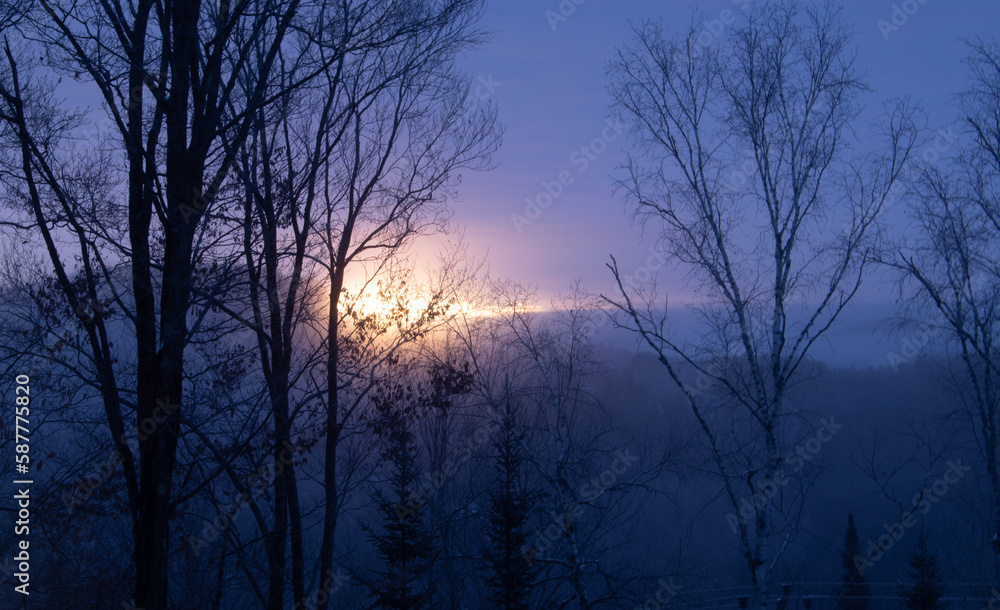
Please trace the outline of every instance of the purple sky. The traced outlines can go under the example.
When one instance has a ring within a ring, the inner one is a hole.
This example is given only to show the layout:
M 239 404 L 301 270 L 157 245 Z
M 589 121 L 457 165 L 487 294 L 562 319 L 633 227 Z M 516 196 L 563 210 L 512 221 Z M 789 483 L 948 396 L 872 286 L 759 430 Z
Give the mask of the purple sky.
M 628 23 L 648 18 L 661 19 L 671 33 L 688 28 L 695 6 L 705 20 L 717 20 L 724 10 L 738 11 L 752 0 L 714 0 L 695 4 L 646 0 L 491 0 L 483 26 L 496 34 L 490 44 L 464 58 L 463 64 L 477 82 L 476 92 L 496 103 L 507 129 L 494 171 L 465 173 L 453 221 L 463 230 L 472 255 L 487 256 L 491 276 L 514 279 L 534 285 L 544 307 L 554 295 L 567 292 L 576 277 L 592 292 L 612 293 L 614 288 L 605 265 L 613 253 L 625 273 L 633 272 L 647 261 L 654 241 L 629 220 L 622 201 L 612 193 L 612 173 L 622 160 L 627 140 L 609 130 L 605 67 L 617 47 L 629 41 Z M 924 107 L 934 128 L 952 126 L 955 116 L 949 100 L 967 84 L 961 61 L 965 53 L 961 38 L 995 38 L 1000 18 L 1000 1 L 966 0 L 956 3 L 933 0 L 902 2 L 844 2 L 846 17 L 855 24 L 858 60 L 875 92 L 868 105 L 878 107 L 882 99 L 907 95 Z M 841 364 L 885 364 L 887 351 L 897 349 L 903 339 L 885 336 L 886 320 L 892 316 L 896 294 L 874 275 L 816 356 Z M 677 270 L 662 269 L 657 284 L 670 295 L 670 306 L 679 325 L 686 327 L 695 319 L 681 307 L 688 296 Z M 529 216 L 526 199 L 545 198 L 543 183 L 558 182 L 561 176 L 568 183 L 541 214 L 517 228 L 511 215 Z M 878 21 L 891 21 L 895 6 L 917 10 L 885 38 Z M 69 97 L 92 96 L 94 90 L 64 80 L 60 92 Z M 421 259 L 443 245 L 443 240 L 430 239 L 418 247 Z M 589 159 L 579 149 L 595 143 L 599 149 L 607 148 Z M 903 229 L 900 205 L 888 217 Z
M 552 27 L 545 11 L 560 14 L 560 0 L 507 0 L 490 2 L 484 25 L 496 32 L 490 45 L 466 58 L 465 65 L 484 84 L 479 92 L 491 95 L 508 127 L 496 171 L 464 175 L 464 200 L 456 206 L 455 221 L 464 226 L 473 251 L 488 255 L 492 274 L 537 284 L 542 300 L 567 289 L 574 278 L 582 277 L 590 291 L 609 291 L 612 287 L 604 264 L 613 253 L 623 269 L 636 269 L 645 261 L 653 239 L 641 240 L 641 231 L 627 217 L 621 200 L 613 195 L 611 173 L 621 161 L 626 138 L 618 138 L 585 167 L 575 151 L 603 135 L 609 101 L 605 88 L 605 65 L 617 46 L 629 40 L 625 23 L 646 17 L 661 18 L 671 32 L 688 27 L 694 4 L 632 0 L 564 0 L 561 5 L 575 9 Z M 940 0 L 912 0 L 917 11 L 885 40 L 877 22 L 891 20 L 894 2 L 845 2 L 845 16 L 855 24 L 859 66 L 867 70 L 876 94 L 871 100 L 874 106 L 883 98 L 908 95 L 925 107 L 934 126 L 950 125 L 954 116 L 948 100 L 965 86 L 962 37 L 993 37 L 1000 22 L 1000 2 L 981 0 L 947 3 Z M 573 180 L 540 216 L 517 232 L 511 214 L 525 214 L 526 200 L 543 193 L 542 181 L 555 181 L 564 170 Z M 738 10 L 746 0 L 719 0 L 697 3 L 697 9 L 709 20 L 718 18 L 724 9 Z M 871 280 L 860 301 L 884 310 L 893 296 Z M 659 280 L 674 296 L 684 297 L 683 287 L 670 272 Z

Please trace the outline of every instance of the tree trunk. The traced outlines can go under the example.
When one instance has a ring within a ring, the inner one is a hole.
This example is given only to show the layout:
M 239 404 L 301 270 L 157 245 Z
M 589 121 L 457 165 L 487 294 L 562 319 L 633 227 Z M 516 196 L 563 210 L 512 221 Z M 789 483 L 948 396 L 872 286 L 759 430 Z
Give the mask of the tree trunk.
M 323 534 L 321 543 L 318 582 L 322 588 L 327 576 L 333 572 L 333 561 L 334 539 L 339 507 L 338 503 L 339 499 L 336 486 L 337 447 L 340 433 L 338 379 L 339 357 L 339 298 L 343 283 L 342 265 L 338 265 L 335 273 L 331 274 L 331 280 L 328 331 L 327 384 L 328 390 L 327 413 L 327 436 L 325 450 L 325 475 L 324 479 L 325 499 Z M 317 610 L 327 610 L 330 596 L 320 593 L 319 597 L 323 602 L 317 604 Z M 343 240 L 348 238 L 346 231 Z

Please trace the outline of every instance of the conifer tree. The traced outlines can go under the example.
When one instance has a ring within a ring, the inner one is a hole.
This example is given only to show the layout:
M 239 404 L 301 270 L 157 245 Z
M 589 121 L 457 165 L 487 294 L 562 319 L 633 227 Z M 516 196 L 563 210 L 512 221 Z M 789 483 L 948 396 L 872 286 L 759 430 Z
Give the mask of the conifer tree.
M 940 601 L 944 593 L 939 560 L 937 554 L 930 549 L 927 536 L 924 531 L 920 531 L 915 544 L 909 555 L 909 575 L 911 583 L 901 588 L 901 596 L 906 607 L 910 610 L 938 610 L 944 606 Z
M 416 610 L 428 607 L 430 594 L 425 579 L 433 564 L 437 551 L 436 540 L 414 498 L 418 488 L 420 474 L 418 453 L 407 417 L 413 413 L 405 408 L 400 410 L 386 404 L 375 404 L 382 417 L 376 428 L 386 447 L 382 455 L 389 468 L 386 489 L 374 492 L 375 505 L 381 520 L 380 528 L 366 528 L 369 541 L 373 544 L 381 565 L 364 576 L 355 575 L 368 589 L 374 600 L 373 607 L 397 610 Z
M 496 452 L 495 464 L 497 479 L 489 497 L 490 505 L 490 518 L 486 556 L 490 569 L 488 598 L 494 608 L 506 610 L 526 610 L 530 607 L 528 602 L 534 577 L 534 570 L 522 555 L 522 550 L 529 540 L 528 523 L 534 498 L 525 488 L 522 478 L 523 456 L 521 452 L 523 433 L 518 432 L 513 408 L 508 400 L 501 416 L 498 434 L 493 446 Z
M 869 604 L 869 587 L 866 579 L 860 567 L 854 559 L 860 555 L 860 545 L 853 512 L 849 513 L 842 560 L 844 571 L 835 606 L 836 610 L 868 610 Z

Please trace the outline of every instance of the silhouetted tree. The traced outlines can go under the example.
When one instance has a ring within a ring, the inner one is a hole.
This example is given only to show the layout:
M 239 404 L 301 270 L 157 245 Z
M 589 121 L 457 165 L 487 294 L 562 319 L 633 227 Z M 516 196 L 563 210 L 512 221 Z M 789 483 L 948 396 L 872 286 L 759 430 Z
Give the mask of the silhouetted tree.
M 201 2 L 197 0 L 79 3 L 54 0 L 27 4 L 17 26 L 3 17 L 5 66 L 0 74 L 0 144 L 5 162 L 3 189 L 23 194 L 13 209 L 20 227 L 41 245 L 64 300 L 84 333 L 96 372 L 111 442 L 121 458 L 133 535 L 136 606 L 155 610 L 169 607 L 172 520 L 178 509 L 176 468 L 184 447 L 182 422 L 196 410 L 185 390 L 187 352 L 199 324 L 190 324 L 203 293 L 204 235 L 220 227 L 215 201 L 231 170 L 236 149 L 244 144 L 255 109 L 268 103 L 265 94 L 282 45 L 308 41 L 315 15 L 298 0 L 272 2 L 263 11 L 250 2 Z M 107 138 L 100 155 L 80 155 L 70 134 L 88 124 L 73 103 L 53 100 L 53 86 L 42 73 L 75 79 L 79 98 L 101 98 Z M 121 390 L 122 373 L 114 368 L 122 349 L 114 346 L 100 311 L 106 286 L 115 287 L 114 303 L 128 307 L 135 333 L 132 345 L 134 386 Z M 126 435 L 133 405 L 137 422 L 157 422 L 148 434 L 137 435 L 137 457 Z M 127 288 L 115 280 L 115 259 L 127 264 L 131 282 Z M 263 53 L 251 71 L 246 70 L 250 38 Z M 66 167 L 65 160 L 94 156 L 96 161 Z M 83 285 L 75 284 L 73 262 L 78 259 Z M 244 95 L 233 95 L 238 82 L 247 83 Z M 89 195 L 80 185 L 94 185 Z M 36 58 L 47 57 L 44 69 Z
M 592 338 L 605 316 L 590 300 L 577 282 L 571 293 L 553 302 L 551 316 L 537 314 L 537 301 L 529 289 L 515 283 L 497 283 L 483 293 L 475 308 L 492 312 L 489 316 L 459 314 L 450 324 L 456 340 L 465 346 L 476 377 L 476 392 L 496 421 L 501 421 L 509 397 L 530 423 L 525 444 L 529 449 L 522 454 L 538 498 L 540 523 L 534 524 L 520 558 L 537 570 L 531 597 L 532 607 L 563 607 L 572 596 L 572 607 L 589 608 L 615 600 L 631 599 L 641 577 L 634 563 L 626 568 L 618 551 L 625 546 L 614 540 L 663 469 L 670 458 L 670 444 L 660 452 L 647 450 L 630 431 L 622 429 L 590 387 L 602 370 Z
M 499 432 L 495 441 L 497 482 L 490 495 L 490 520 L 486 556 L 490 564 L 491 571 L 488 581 L 490 592 L 488 598 L 495 608 L 510 610 L 526 610 L 534 577 L 534 569 L 522 556 L 522 549 L 526 547 L 530 533 L 528 527 L 534 497 L 525 487 L 523 476 L 524 460 L 521 451 L 524 435 L 517 430 L 514 409 L 508 400 L 502 413 Z
M 901 587 L 901 596 L 906 607 L 912 610 L 938 610 L 944 606 L 940 601 L 944 593 L 937 553 L 930 549 L 926 533 L 921 531 L 909 556 L 909 575 L 911 582 L 908 586 Z
M 411 610 L 426 607 L 429 600 L 429 591 L 424 580 L 433 563 L 436 552 L 435 537 L 427 525 L 421 511 L 410 508 L 420 474 L 418 455 L 407 418 L 412 412 L 403 409 L 392 411 L 376 425 L 376 431 L 385 439 L 386 449 L 382 456 L 389 464 L 390 468 L 386 490 L 375 491 L 375 504 L 381 519 L 380 529 L 367 528 L 368 538 L 375 547 L 381 566 L 364 575 L 354 574 L 369 590 L 375 600 L 374 607 L 402 610 Z M 411 388 L 399 386 L 397 393 L 409 394 Z
M 965 129 L 961 139 L 947 138 L 949 156 L 935 164 L 925 163 L 911 182 L 909 212 L 915 226 L 898 249 L 892 249 L 885 263 L 900 272 L 900 290 L 910 298 L 902 299 L 904 318 L 916 326 L 913 336 L 920 346 L 932 339 L 957 354 L 958 360 L 948 373 L 955 378 L 961 416 L 972 433 L 989 486 L 986 528 L 994 547 L 993 575 L 1000 576 L 1000 389 L 1000 360 L 997 349 L 1000 334 L 996 306 L 1000 290 L 1000 271 L 996 263 L 1000 254 L 1000 197 L 995 189 L 1000 176 L 1000 125 L 995 118 L 1000 114 L 1000 43 L 971 42 L 966 63 L 971 83 L 959 97 L 959 124 Z
M 319 570 L 323 575 L 334 568 L 333 555 L 342 498 L 343 457 L 338 450 L 357 414 L 371 369 L 400 344 L 414 338 L 448 309 L 442 294 L 431 295 L 425 308 L 399 307 L 397 330 L 373 336 L 365 323 L 350 325 L 353 306 L 347 291 L 351 268 L 364 278 L 365 287 L 379 276 L 399 282 L 390 272 L 415 238 L 442 230 L 448 223 L 450 197 L 456 192 L 461 171 L 488 169 L 502 134 L 493 105 L 477 105 L 469 96 L 469 79 L 455 64 L 457 56 L 485 40 L 477 26 L 484 0 L 456 0 L 405 2 L 362 2 L 364 15 L 393 34 L 393 43 L 385 48 L 371 48 L 350 58 L 351 69 L 337 88 L 342 138 L 319 173 L 316 224 L 317 249 L 329 290 L 324 335 L 325 380 L 322 399 L 326 432 L 323 460 L 324 505 Z M 325 134 L 315 144 L 326 146 L 331 136 Z
M 732 527 L 754 591 L 753 606 L 764 605 L 775 567 L 798 530 L 808 480 L 801 461 L 776 495 L 759 493 L 788 472 L 789 449 L 798 442 L 784 424 L 796 414 L 786 395 L 816 341 L 834 324 L 858 290 L 870 262 L 877 219 L 904 168 L 917 135 L 906 103 L 889 104 L 883 142 L 864 146 L 873 152 L 851 159 L 852 138 L 865 85 L 854 61 L 851 30 L 833 4 L 755 3 L 720 43 L 704 48 L 696 28 L 670 40 L 656 22 L 637 25 L 633 44 L 620 50 L 610 69 L 614 116 L 630 126 L 635 146 L 617 184 L 638 219 L 652 224 L 669 259 L 683 264 L 699 297 L 704 332 L 697 343 L 679 340 L 655 285 L 645 286 L 611 260 L 618 293 L 606 301 L 620 313 L 618 324 L 635 332 L 655 353 L 689 403 L 701 429 L 732 514 Z M 692 386 L 684 371 L 692 370 L 698 381 Z M 746 501 L 758 497 L 748 513 Z M 748 236 L 746 228 L 762 227 Z
M 848 523 L 845 538 L 844 548 L 842 556 L 844 572 L 835 607 L 839 610 L 867 610 L 869 603 L 869 587 L 867 581 L 860 567 L 855 560 L 861 553 L 858 535 L 852 511 L 848 517 Z

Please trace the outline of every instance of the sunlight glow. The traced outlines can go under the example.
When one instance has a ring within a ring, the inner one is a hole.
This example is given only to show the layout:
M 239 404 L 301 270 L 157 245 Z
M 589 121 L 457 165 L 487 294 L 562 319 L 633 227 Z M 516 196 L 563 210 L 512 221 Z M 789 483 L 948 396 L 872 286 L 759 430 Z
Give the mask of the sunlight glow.
M 398 302 L 382 298 L 377 293 L 367 292 L 351 300 L 350 305 L 356 313 L 362 316 L 373 315 L 390 317 L 401 313 Z M 444 302 L 444 318 L 458 315 L 468 317 L 484 317 L 494 315 L 492 311 L 475 307 L 471 304 L 459 301 Z M 412 297 L 407 300 L 404 310 L 406 318 L 412 321 L 417 319 L 432 305 L 427 297 Z

